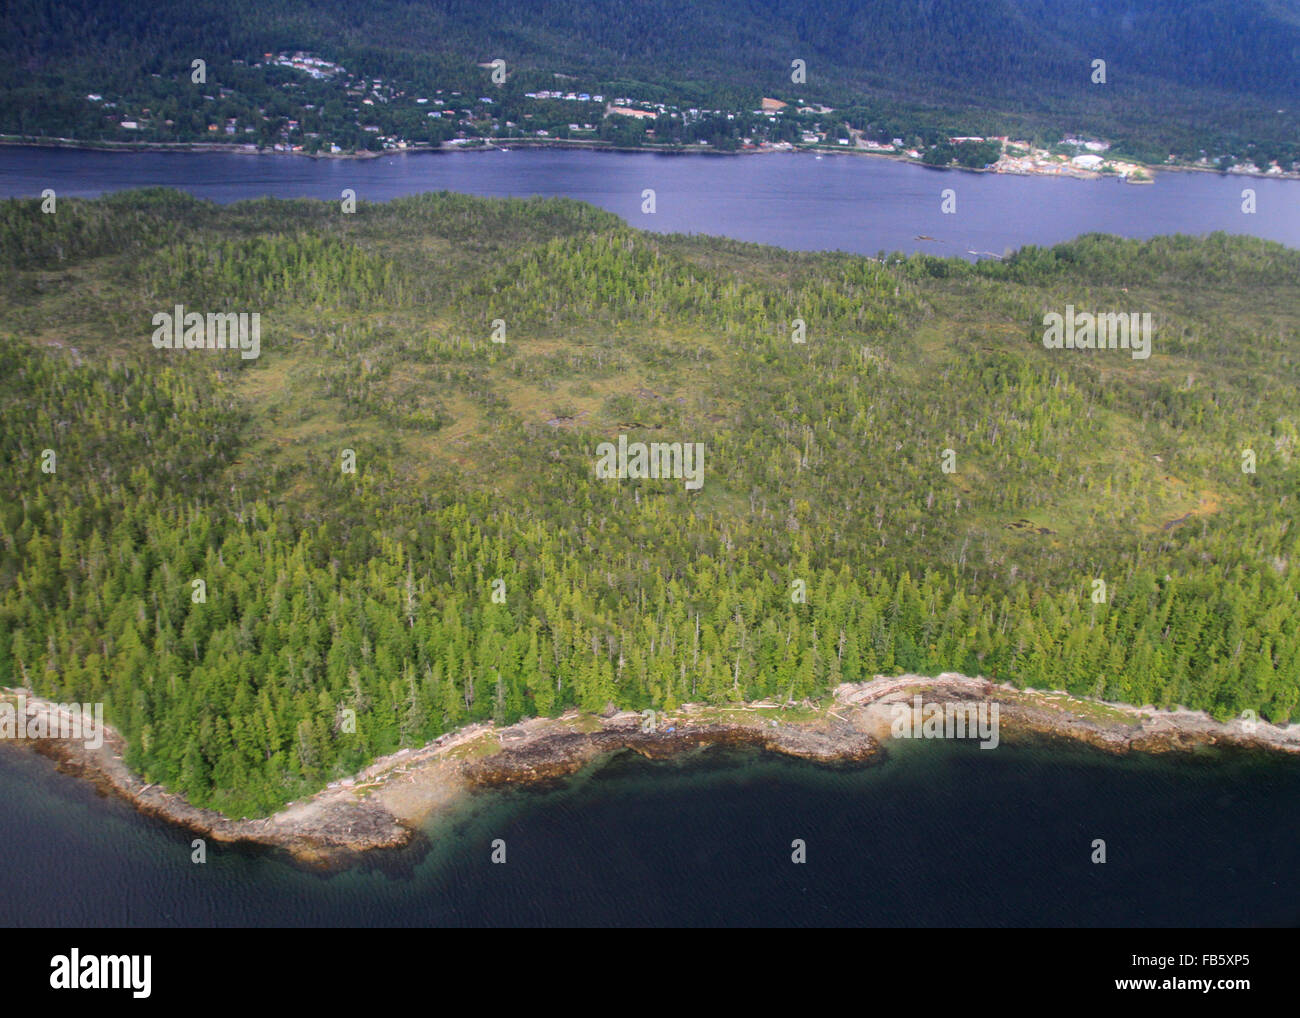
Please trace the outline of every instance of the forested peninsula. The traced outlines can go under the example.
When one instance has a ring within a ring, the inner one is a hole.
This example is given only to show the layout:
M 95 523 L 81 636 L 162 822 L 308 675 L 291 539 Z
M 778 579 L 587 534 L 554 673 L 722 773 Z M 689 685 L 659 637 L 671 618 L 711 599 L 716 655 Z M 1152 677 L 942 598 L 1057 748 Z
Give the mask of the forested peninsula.
M 264 816 L 386 756 L 471 724 L 617 709 L 673 712 L 684 704 L 803 703 L 874 676 L 951 671 L 1095 698 L 1289 722 L 1300 699 L 1295 517 L 1300 335 L 1300 252 L 1258 239 L 1217 235 L 1132 241 L 1097 235 L 979 263 L 925 256 L 802 254 L 707 237 L 648 235 L 593 207 L 562 199 L 492 200 L 437 193 L 375 205 L 263 200 L 222 207 L 165 190 L 92 200 L 0 202 L 0 439 L 9 483 L 0 497 L 0 682 L 61 702 L 102 702 L 133 774 L 229 817 Z M 1068 309 L 1152 316 L 1151 351 L 1045 348 L 1044 317 Z M 703 484 L 693 489 L 679 477 L 601 477 L 597 446 L 617 442 L 702 446 Z M 259 352 L 160 345 L 159 315 L 259 316 Z

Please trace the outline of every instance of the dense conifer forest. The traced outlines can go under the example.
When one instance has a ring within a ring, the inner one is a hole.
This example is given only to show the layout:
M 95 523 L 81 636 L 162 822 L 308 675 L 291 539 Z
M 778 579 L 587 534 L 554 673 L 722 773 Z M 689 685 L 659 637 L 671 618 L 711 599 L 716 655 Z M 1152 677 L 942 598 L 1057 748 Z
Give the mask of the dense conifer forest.
M 928 256 L 800 254 L 707 237 L 648 235 L 595 208 L 563 199 L 491 200 L 437 193 L 341 212 L 337 203 L 263 200 L 221 207 L 168 191 L 141 191 L 90 201 L 60 199 L 52 216 L 31 199 L 0 202 L 0 446 L 7 483 L 0 499 L 0 680 L 58 700 L 100 701 L 129 741 L 128 763 L 151 779 L 233 816 L 262 814 L 382 755 L 476 720 L 751 699 L 802 700 L 877 673 L 958 671 L 1109 699 L 1293 720 L 1300 697 L 1300 544 L 1294 528 L 1300 431 L 1300 252 L 1258 239 L 1220 235 L 1130 241 L 1099 235 L 977 263 Z M 1043 348 L 1043 315 L 1066 307 L 1153 314 L 1152 354 Z M 180 304 L 190 311 L 259 313 L 261 354 L 155 348 L 151 318 Z M 679 478 L 600 480 L 595 448 L 623 433 L 630 441 L 703 443 L 704 486 L 690 491 Z

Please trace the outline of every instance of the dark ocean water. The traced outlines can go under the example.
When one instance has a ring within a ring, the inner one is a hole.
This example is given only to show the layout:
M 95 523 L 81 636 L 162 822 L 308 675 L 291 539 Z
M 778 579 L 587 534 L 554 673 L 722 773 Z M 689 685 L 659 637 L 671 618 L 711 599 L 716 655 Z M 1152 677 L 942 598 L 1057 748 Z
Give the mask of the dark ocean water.
M 1300 248 L 1300 182 L 1201 173 L 1158 172 L 1152 185 L 941 171 L 874 157 L 775 154 L 738 157 L 546 150 L 394 155 L 368 160 L 338 160 L 269 155 L 166 153 L 109 153 L 5 147 L 0 148 L 0 196 L 37 196 L 48 186 L 59 195 L 86 196 L 145 186 L 171 186 L 223 203 L 261 196 L 308 197 L 337 201 L 343 188 L 353 188 L 360 200 L 377 200 L 440 189 L 490 196 L 560 195 L 587 201 L 619 214 L 634 226 L 660 231 L 715 234 L 799 250 L 835 249 L 864 254 L 898 251 L 972 257 L 974 252 L 998 254 L 1026 244 L 1054 244 L 1094 230 L 1140 238 L 1169 233 L 1202 234 L 1218 230 L 1262 236 Z M 1246 187 L 1256 190 L 1257 213 L 1243 214 L 1241 193 Z M 940 212 L 942 189 L 956 191 L 957 213 Z M 656 213 L 642 214 L 642 191 L 655 190 Z
M 304 871 L 274 852 L 209 844 L 206 865 L 191 863 L 190 834 L 145 817 L 22 749 L 0 747 L 0 856 L 5 863 L 0 924 L 52 926 L 660 925 L 1289 926 L 1300 925 L 1299 854 L 1294 805 L 1300 798 L 1300 760 L 1209 750 L 1192 756 L 1116 758 L 1073 744 L 1007 745 L 985 752 L 972 742 L 896 743 L 886 763 L 836 770 L 747 752 L 713 750 L 661 764 L 625 754 L 554 789 L 484 793 L 429 826 L 427 843 L 330 875 Z M 1093 839 L 1106 840 L 1107 863 L 1093 864 Z M 506 863 L 491 862 L 493 840 L 505 840 Z M 806 843 L 806 864 L 791 862 L 793 840 Z

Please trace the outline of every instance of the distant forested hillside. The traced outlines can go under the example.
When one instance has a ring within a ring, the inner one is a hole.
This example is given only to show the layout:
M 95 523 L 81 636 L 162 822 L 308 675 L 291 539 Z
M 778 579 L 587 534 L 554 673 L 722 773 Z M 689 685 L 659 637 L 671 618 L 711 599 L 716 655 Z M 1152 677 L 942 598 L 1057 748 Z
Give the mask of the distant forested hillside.
M 642 234 L 601 210 L 565 200 L 497 201 L 435 193 L 342 213 L 333 203 L 264 201 L 220 207 L 171 192 L 151 190 L 85 202 L 0 202 L 0 679 L 58 699 L 101 700 L 129 740 L 129 763 L 152 779 L 236 816 L 270 810 L 381 755 L 473 720 L 771 697 L 798 700 L 877 673 L 958 671 L 1107 698 L 1294 720 L 1300 700 L 1300 532 L 1295 528 L 1300 420 L 1300 252 L 1247 237 L 1121 239 L 1096 235 L 994 261 L 791 253 L 718 239 Z M 1070 306 L 1153 315 L 1152 355 L 1044 349 L 1043 314 Z M 179 304 L 190 310 L 261 314 L 261 355 L 154 348 L 152 317 Z M 693 491 L 680 479 L 600 480 L 595 450 L 622 434 L 635 441 L 703 443 L 704 485 Z
M 478 63 L 502 57 L 521 83 L 550 85 L 559 72 L 608 93 L 733 109 L 751 108 L 762 94 L 814 100 L 900 117 L 903 124 L 981 133 L 1092 132 L 1118 139 L 1129 154 L 1160 161 L 1172 151 L 1194 158 L 1199 149 L 1243 152 L 1249 141 L 1293 160 L 1300 127 L 1300 5 L 1292 0 L 852 0 L 632 0 L 614 5 L 569 0 L 318 0 L 196 0 L 182 5 L 108 0 L 13 0 L 0 15 L 0 132 L 54 133 L 92 130 L 83 102 L 87 90 L 174 98 L 194 56 L 255 92 L 254 80 L 230 68 L 229 61 L 285 50 L 311 50 L 359 71 L 430 91 L 437 85 L 479 92 L 488 78 Z M 1089 78 L 1093 58 L 1107 61 L 1107 85 L 1093 85 Z M 807 62 L 807 84 L 792 85 L 789 68 L 796 57 Z

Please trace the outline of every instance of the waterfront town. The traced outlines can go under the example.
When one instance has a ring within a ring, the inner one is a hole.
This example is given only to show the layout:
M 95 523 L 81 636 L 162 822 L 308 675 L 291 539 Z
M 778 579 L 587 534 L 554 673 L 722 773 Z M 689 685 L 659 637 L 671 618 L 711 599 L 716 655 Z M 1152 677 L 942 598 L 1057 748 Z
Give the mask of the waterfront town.
M 100 107 L 112 140 L 159 144 L 225 143 L 255 150 L 325 156 L 371 155 L 392 152 L 555 145 L 740 153 L 808 151 L 874 154 L 939 166 L 1000 173 L 1091 178 L 1110 177 L 1129 183 L 1150 183 L 1151 168 L 1110 152 L 1111 142 L 1089 137 L 1028 138 L 938 135 L 932 130 L 909 132 L 892 123 L 878 123 L 862 111 L 767 97 L 751 110 L 709 109 L 567 87 L 564 75 L 556 74 L 554 88 L 498 89 L 494 95 L 436 88 L 425 94 L 390 81 L 353 74 L 341 65 L 306 52 L 269 54 L 244 69 L 274 74 L 275 101 L 252 105 L 234 88 L 218 85 L 201 92 L 201 105 L 186 110 L 152 109 L 99 93 L 88 93 L 85 101 Z M 1168 158 L 1167 165 L 1255 175 L 1300 177 L 1300 165 L 1261 165 L 1203 152 L 1197 160 Z M 486 74 L 482 91 L 494 90 Z M 478 65 L 489 73 L 497 61 Z

